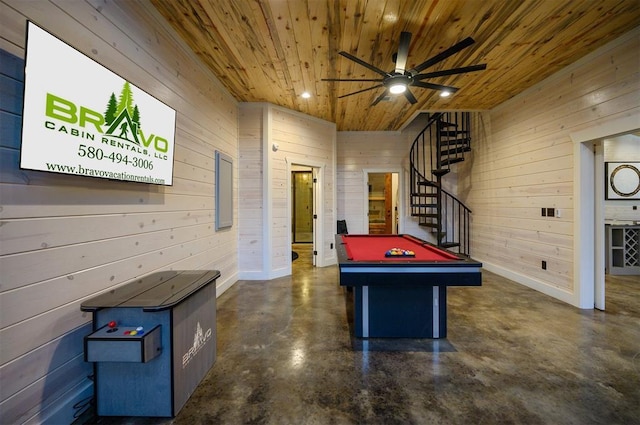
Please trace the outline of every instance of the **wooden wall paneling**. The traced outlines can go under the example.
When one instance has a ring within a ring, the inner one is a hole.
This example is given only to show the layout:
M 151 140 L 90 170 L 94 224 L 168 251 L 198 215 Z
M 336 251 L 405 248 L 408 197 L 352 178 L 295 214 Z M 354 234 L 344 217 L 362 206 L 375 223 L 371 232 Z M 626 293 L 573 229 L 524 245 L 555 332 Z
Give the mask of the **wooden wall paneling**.
M 481 215 L 477 217 L 474 217 L 474 224 L 500 224 L 501 227 L 506 228 L 518 229 L 525 225 L 528 230 L 539 232 L 545 232 L 570 236 L 572 235 L 572 222 L 554 220 L 554 217 L 547 217 L 546 220 L 541 220 L 546 217 L 539 217 L 541 219 L 526 219 L 515 217 L 509 217 L 499 214 L 494 216 L 488 217 Z
M 492 188 L 503 188 L 525 186 L 529 186 L 533 180 L 540 184 L 547 184 L 572 182 L 571 169 L 555 169 L 551 168 L 547 170 L 543 169 L 548 167 L 547 161 L 537 161 L 527 164 L 523 164 L 496 170 L 487 173 L 482 181 L 483 183 L 490 184 Z M 536 172 L 530 172 L 537 164 L 541 169 Z M 571 157 L 565 156 L 560 158 L 566 162 Z
M 135 183 L 108 181 L 100 182 L 99 198 L 92 198 L 96 193 L 96 188 L 91 187 L 89 183 L 94 183 L 96 179 L 73 176 L 60 176 L 50 177 L 50 174 L 38 173 L 44 178 L 49 177 L 59 184 L 55 186 L 38 186 L 19 184 L 0 184 L 3 203 L 0 218 L 6 219 L 46 217 L 62 217 L 75 214 L 81 216 L 92 214 L 97 210 L 104 214 L 122 214 L 124 204 L 128 213 L 141 213 L 151 210 L 159 212 L 213 210 L 213 199 L 209 197 L 197 197 L 178 194 L 166 194 L 159 192 L 159 187 Z
M 46 377 L 39 380 L 28 386 L 0 403 L 0 410 L 2 410 L 3 417 L 12 418 L 15 422 L 11 423 L 22 423 L 34 416 L 42 409 L 44 405 L 51 403 L 77 384 L 77 377 L 88 382 L 87 378 L 92 372 L 92 366 L 88 363 L 84 361 L 84 354 L 80 354 L 73 358 L 63 365 L 47 374 Z M 76 379 L 69 379 L 70 375 L 76 378 Z
M 0 181 L 20 181 L 20 179 L 12 176 L 8 171 L 12 168 L 11 164 L 17 161 L 19 157 L 19 152 L 21 129 L 21 102 L 23 87 L 23 77 L 24 61 L 21 59 L 3 50 L 0 50 L 0 162 Z
M 24 28 L 24 24 L 25 16 L 19 12 L 5 4 L 4 2 L 0 2 L 0 16 L 2 16 L 3 30 L 0 39 L 0 49 L 5 50 L 14 55 L 22 57 L 25 49 L 23 48 L 25 35 Z
M 334 179 L 333 157 L 335 156 L 333 143 L 335 132 L 335 124 L 323 121 L 295 112 L 273 107 L 270 112 L 273 140 L 267 143 L 270 149 L 272 141 L 278 143 L 279 147 L 278 151 L 273 153 L 273 166 L 271 174 L 273 233 L 272 237 L 273 263 L 274 270 L 281 269 L 289 267 L 290 261 L 289 205 L 287 201 L 290 195 L 290 189 L 287 184 L 290 177 L 287 173 L 287 161 L 294 161 L 303 165 L 313 165 L 324 164 L 324 179 L 322 179 L 324 204 L 323 209 L 324 220 L 322 234 L 317 238 L 323 249 L 316 247 L 319 253 L 323 256 L 320 260 L 321 264 L 330 262 L 333 257 L 333 253 L 330 249 L 330 244 L 333 240 L 335 215 L 333 209 L 335 203 L 333 191 Z
M 206 187 L 206 195 L 210 195 L 211 192 L 207 192 L 213 187 L 215 180 L 215 174 L 211 167 L 204 168 L 193 165 L 187 162 L 177 161 L 174 160 L 174 166 L 173 170 L 174 176 L 178 176 L 185 180 L 190 180 L 198 182 L 205 182 L 205 184 L 210 184 L 210 187 Z
M 107 215 L 51 218 L 41 218 L 30 220 L 4 220 L 0 235 L 3 240 L 11 240 L 12 244 L 4 244 L 0 249 L 1 254 L 10 254 L 77 243 L 81 243 L 147 232 L 164 230 L 174 228 L 178 222 L 181 226 L 197 224 L 199 220 L 205 222 L 212 222 L 212 211 L 201 210 L 193 212 L 189 211 L 181 211 L 160 213 L 120 214 Z
M 474 156 L 473 161 L 474 165 L 482 165 L 483 161 L 490 160 L 498 161 L 496 160 L 512 159 L 523 162 L 537 159 L 542 150 L 550 156 L 558 156 L 571 154 L 571 144 L 568 138 L 562 138 L 550 137 L 535 132 L 538 134 L 527 136 L 518 136 L 511 138 L 512 142 L 503 149 L 492 153 L 497 157 L 492 156 L 488 158 L 484 155 Z M 492 139 L 498 143 L 504 139 L 494 135 Z M 524 156 L 529 154 L 529 158 Z
M 0 110 L 21 115 L 22 111 L 22 97 L 24 85 L 22 81 L 13 78 L 9 76 L 0 74 Z
M 179 228 L 171 228 L 152 231 L 103 240 L 63 245 L 59 247 L 33 251 L 28 251 L 0 257 L 0 268 L 3 272 L 3 290 L 15 289 L 30 284 L 41 282 L 45 280 L 70 274 L 78 270 L 84 270 L 154 251 L 167 248 L 197 239 L 201 235 L 209 233 L 213 223 L 210 219 L 208 222 L 186 225 Z M 65 257 L 65 262 L 59 259 Z
M 337 165 L 338 217 L 346 219 L 350 233 L 368 233 L 368 224 L 365 220 L 364 203 L 368 196 L 364 183 L 364 169 L 401 168 L 407 156 L 413 140 L 417 134 L 408 135 L 397 132 L 338 132 Z M 399 203 L 408 198 L 408 180 L 405 180 L 405 195 L 400 197 Z M 404 217 L 400 217 L 401 222 L 406 224 L 409 211 L 405 208 Z
M 0 110 L 0 144 L 7 148 L 15 149 L 19 149 L 20 145 L 19 142 L 21 138 L 21 118 L 19 115 L 15 115 L 11 113 Z M 0 60 L 4 60 L 4 58 L 0 58 Z
M 522 249 L 523 244 L 510 243 L 505 245 L 502 249 L 496 249 L 495 244 L 491 241 L 477 241 L 474 247 L 489 254 L 483 254 L 491 264 L 498 264 L 511 261 L 510 271 L 514 272 L 531 279 L 535 279 L 557 288 L 569 291 L 573 291 L 573 264 L 571 260 L 564 259 L 558 256 L 547 253 L 544 257 L 547 264 L 547 270 L 541 269 L 541 259 L 534 254 Z M 514 258 L 518 258 L 516 262 L 512 262 Z
M 17 290 L 7 291 L 0 293 L 0 301 L 3 306 L 0 316 L 0 325 L 3 329 L 33 317 L 41 315 L 58 307 L 78 300 L 87 298 L 96 293 L 115 287 L 132 279 L 162 269 L 200 252 L 215 249 L 215 242 L 211 236 L 199 236 L 197 239 L 180 244 L 163 248 L 89 269 L 46 280 L 42 282 L 22 287 Z M 226 245 L 224 253 L 232 246 Z
M 546 244 L 550 246 L 571 249 L 573 241 L 572 235 L 561 234 L 557 234 L 546 232 L 540 232 L 535 230 L 531 230 L 527 228 L 510 228 L 496 227 L 495 223 L 485 224 L 480 223 L 476 224 L 474 219 L 474 232 L 476 232 L 476 227 L 479 235 L 478 239 L 482 239 L 491 240 L 498 239 L 503 242 L 508 239 L 513 239 L 523 241 L 533 241 L 536 243 Z
M 239 151 L 238 155 L 239 183 L 239 202 L 238 212 L 239 232 L 238 238 L 239 254 L 238 260 L 241 279 L 248 273 L 259 273 L 264 272 L 263 254 L 263 198 L 264 194 L 263 189 L 264 180 L 263 169 L 263 149 L 267 149 L 267 144 L 262 141 L 263 115 L 264 105 L 240 104 L 239 123 Z
M 3 342 L 0 346 L 0 364 L 4 364 L 66 334 L 76 328 L 86 324 L 91 321 L 91 314 L 80 312 L 80 301 L 60 306 L 40 316 L 21 322 L 19 326 L 12 326 L 0 330 L 0 338 Z M 74 341 L 65 341 L 65 343 L 74 344 L 79 350 L 83 346 L 79 339 Z
M 48 374 L 50 370 L 54 370 L 83 353 L 82 347 L 75 344 L 67 344 L 65 340 L 82 338 L 91 332 L 91 325 L 87 324 L 74 330 L 65 336 L 53 340 L 32 351 L 27 354 L 0 366 L 0 379 L 3 384 L 0 388 L 0 400 L 5 400 L 31 384 L 34 379 L 39 379 L 44 377 Z
M 494 234 L 487 230 L 491 228 L 491 224 L 484 225 L 479 222 L 478 227 L 482 232 L 483 230 L 486 237 L 482 238 L 484 244 L 488 246 L 493 244 L 502 246 L 505 251 L 515 247 L 528 255 L 528 261 L 531 261 L 531 257 L 535 259 L 534 264 L 537 269 L 540 269 L 540 254 L 552 258 L 564 259 L 572 253 L 571 235 L 564 235 L 552 234 L 542 235 L 537 239 L 531 235 L 537 231 L 528 229 L 523 231 L 516 228 L 504 228 Z

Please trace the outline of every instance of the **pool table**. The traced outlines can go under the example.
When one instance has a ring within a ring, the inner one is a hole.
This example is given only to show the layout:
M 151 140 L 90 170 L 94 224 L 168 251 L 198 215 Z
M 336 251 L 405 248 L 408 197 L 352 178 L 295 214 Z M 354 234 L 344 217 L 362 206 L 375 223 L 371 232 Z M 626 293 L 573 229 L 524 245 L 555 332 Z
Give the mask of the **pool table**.
M 359 338 L 382 337 L 417 338 L 445 338 L 447 334 L 446 294 L 448 286 L 481 286 L 481 270 L 482 264 L 467 257 L 441 248 L 411 235 L 362 235 L 340 234 L 335 236 L 340 276 L 340 286 L 353 287 L 353 325 L 354 335 Z M 394 247 L 403 255 L 389 256 Z

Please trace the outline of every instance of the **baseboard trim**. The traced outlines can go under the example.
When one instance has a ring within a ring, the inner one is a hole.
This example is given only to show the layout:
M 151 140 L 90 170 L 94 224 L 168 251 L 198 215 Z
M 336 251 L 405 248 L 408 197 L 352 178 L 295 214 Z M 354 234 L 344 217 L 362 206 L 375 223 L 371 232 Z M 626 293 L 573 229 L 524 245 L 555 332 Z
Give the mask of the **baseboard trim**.
M 483 267 L 484 269 L 518 283 L 545 294 L 576 307 L 580 307 L 577 302 L 573 293 L 563 289 L 554 287 L 529 277 L 497 265 L 485 261 L 481 259 L 476 260 L 483 262 Z

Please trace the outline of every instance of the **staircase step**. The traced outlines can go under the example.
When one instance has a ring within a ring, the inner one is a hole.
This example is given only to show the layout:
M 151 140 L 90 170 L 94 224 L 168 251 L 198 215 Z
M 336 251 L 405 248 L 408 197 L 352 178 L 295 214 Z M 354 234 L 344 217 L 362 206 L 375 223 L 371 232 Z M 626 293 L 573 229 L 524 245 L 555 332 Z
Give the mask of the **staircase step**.
M 469 135 L 471 131 L 465 130 L 440 130 L 440 135 L 446 137 L 456 137 L 460 135 Z
M 415 217 L 432 218 L 436 218 L 439 216 L 435 213 L 412 213 L 411 215 Z
M 419 182 L 416 184 L 423 186 L 435 187 L 439 187 L 439 183 L 427 180 L 424 180 Z
M 449 159 L 441 160 L 441 163 L 444 165 L 448 165 L 464 161 L 464 158 L 460 157 L 458 158 L 453 158 Z
M 439 124 L 441 128 L 446 128 L 450 127 L 457 128 L 458 126 L 458 124 L 444 121 L 439 121 Z
M 413 208 L 437 208 L 438 205 L 433 203 L 429 204 L 423 203 L 412 203 L 411 206 Z
M 444 150 L 441 150 L 440 155 L 443 156 L 451 155 L 456 154 L 462 154 L 466 152 L 468 152 L 472 149 L 469 147 L 458 147 L 456 148 L 452 148 Z
M 446 168 L 442 168 L 440 169 L 436 169 L 432 170 L 432 174 L 436 176 L 443 176 L 449 173 L 450 171 L 450 169 Z M 444 162 L 441 161 L 443 164 L 444 166 Z
M 454 146 L 457 147 L 468 146 L 470 141 L 468 138 L 464 138 L 460 139 L 456 139 L 442 140 L 440 143 L 441 148 Z
M 415 192 L 410 194 L 412 195 L 410 196 L 415 197 L 435 197 L 438 195 L 435 193 L 419 193 Z
M 438 227 L 438 224 L 434 223 L 420 223 L 419 225 L 423 227 L 425 227 L 434 228 L 434 229 Z
M 445 248 L 449 248 L 458 247 L 462 244 L 455 242 L 442 242 L 438 245 Z

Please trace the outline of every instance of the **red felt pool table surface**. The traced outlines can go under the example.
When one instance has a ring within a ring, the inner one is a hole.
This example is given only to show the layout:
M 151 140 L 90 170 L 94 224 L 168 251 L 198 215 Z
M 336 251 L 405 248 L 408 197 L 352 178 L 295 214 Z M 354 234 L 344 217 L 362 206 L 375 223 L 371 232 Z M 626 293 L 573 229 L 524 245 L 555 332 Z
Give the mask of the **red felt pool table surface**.
M 348 259 L 354 261 L 394 261 L 413 262 L 454 261 L 460 259 L 456 255 L 438 248 L 410 235 L 342 235 L 342 241 L 345 247 Z M 415 252 L 415 257 L 397 256 L 399 257 L 385 257 L 385 253 L 393 248 L 397 248 Z

